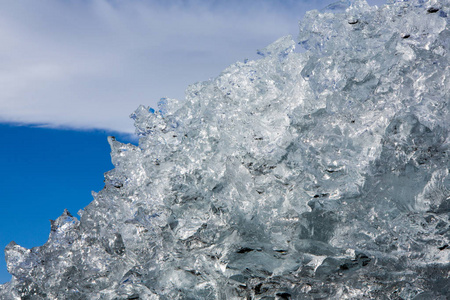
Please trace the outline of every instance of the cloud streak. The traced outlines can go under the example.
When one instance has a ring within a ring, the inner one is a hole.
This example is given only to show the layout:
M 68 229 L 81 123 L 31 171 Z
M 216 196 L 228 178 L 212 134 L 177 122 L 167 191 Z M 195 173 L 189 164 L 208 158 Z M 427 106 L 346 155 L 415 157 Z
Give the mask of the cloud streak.
M 221 70 L 230 64 L 246 58 L 255 58 L 255 49 L 263 47 L 285 34 L 297 35 L 297 20 L 308 10 L 325 6 L 333 1 L 222 1 L 181 1 L 154 1 L 132 0 L 128 1 L 110 0 L 63 1 L 59 0 L 31 1 L 18 0 L 2 2 L 0 9 L 0 121 L 84 129 L 96 128 L 128 132 L 134 131 L 129 115 L 139 104 L 154 105 L 161 97 L 184 98 L 184 90 L 189 84 L 217 76 Z

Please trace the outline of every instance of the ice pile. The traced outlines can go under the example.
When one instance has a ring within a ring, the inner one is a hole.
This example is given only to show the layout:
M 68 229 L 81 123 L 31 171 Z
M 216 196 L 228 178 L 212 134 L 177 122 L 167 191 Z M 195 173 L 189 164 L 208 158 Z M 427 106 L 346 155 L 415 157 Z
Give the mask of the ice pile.
M 303 53 L 293 52 L 296 44 L 290 37 L 284 37 L 259 52 L 261 60 L 234 63 L 214 80 L 193 84 L 187 89 L 185 102 L 163 98 L 156 109 L 141 106 L 132 115 L 140 138 L 139 145 L 123 144 L 110 137 L 111 154 L 115 169 L 105 174 L 105 188 L 94 196 L 93 202 L 79 213 L 80 221 L 66 211 L 52 224 L 48 242 L 40 247 L 26 249 L 12 242 L 6 249 L 7 268 L 13 276 L 12 281 L 0 287 L 0 299 L 447 299 L 450 295 L 450 161 L 449 157 L 450 89 L 450 1 L 395 1 L 381 8 L 371 7 L 363 0 L 337 2 L 321 11 L 310 11 L 300 23 L 299 44 L 308 50 Z

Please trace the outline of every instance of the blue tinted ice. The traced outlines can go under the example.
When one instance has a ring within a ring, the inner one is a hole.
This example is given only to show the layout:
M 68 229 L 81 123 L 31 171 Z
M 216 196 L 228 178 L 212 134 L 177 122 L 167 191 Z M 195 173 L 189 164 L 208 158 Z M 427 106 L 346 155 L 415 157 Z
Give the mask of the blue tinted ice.
M 323 10 L 309 12 L 300 23 L 298 42 L 287 36 L 259 51 L 262 59 L 231 65 L 213 80 L 193 84 L 186 90 L 186 100 L 162 99 L 155 110 L 141 105 L 132 115 L 140 138 L 139 146 L 123 144 L 110 137 L 111 154 L 115 169 L 105 174 L 105 188 L 94 196 L 93 202 L 82 211 L 78 220 L 67 211 L 52 224 L 49 241 L 41 247 L 26 249 L 12 243 L 6 247 L 7 268 L 13 276 L 12 281 L 0 287 L 0 299 L 447 299 L 450 295 L 450 140 L 449 136 L 450 76 L 450 1 L 414 1 L 396 1 L 379 8 L 370 6 L 364 1 L 342 1 Z M 293 52 L 297 42 L 308 51 L 302 53 Z

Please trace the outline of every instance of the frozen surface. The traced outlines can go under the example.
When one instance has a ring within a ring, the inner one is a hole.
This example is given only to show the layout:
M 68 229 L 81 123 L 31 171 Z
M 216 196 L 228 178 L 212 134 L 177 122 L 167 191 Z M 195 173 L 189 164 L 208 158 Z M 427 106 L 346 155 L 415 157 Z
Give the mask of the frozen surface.
M 310 11 L 300 23 L 299 44 L 308 50 L 302 54 L 293 52 L 296 43 L 288 36 L 259 51 L 261 59 L 232 65 L 213 80 L 194 84 L 187 89 L 185 101 L 162 99 L 157 108 L 139 107 L 132 115 L 140 138 L 139 146 L 127 145 L 110 138 L 111 154 L 115 169 L 105 174 L 105 188 L 94 196 L 93 202 L 79 213 L 79 220 L 66 211 L 52 224 L 48 242 L 40 247 L 26 249 L 12 242 L 5 249 L 8 269 L 13 276 L 12 281 L 0 287 L 0 299 L 11 299 L 448 299 L 450 295 L 450 162 L 449 158 L 450 46 L 450 1 L 397 1 L 380 8 L 368 6 L 365 1 L 342 1 L 320 11 Z

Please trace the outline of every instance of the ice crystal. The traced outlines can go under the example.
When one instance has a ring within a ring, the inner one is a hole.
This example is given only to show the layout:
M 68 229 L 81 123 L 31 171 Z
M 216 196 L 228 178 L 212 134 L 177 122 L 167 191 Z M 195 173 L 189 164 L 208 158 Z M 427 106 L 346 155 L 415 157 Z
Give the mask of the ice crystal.
M 8 269 L 13 276 L 12 281 L 0 287 L 1 299 L 447 299 L 450 295 L 450 162 L 449 158 L 450 88 L 450 1 L 392 1 L 384 7 L 372 7 L 362 0 L 337 2 L 321 11 L 310 11 L 300 23 L 298 42 L 307 52 L 294 53 L 296 43 L 287 35 L 259 52 L 261 59 L 232 65 L 213 80 L 194 84 L 186 90 L 186 100 L 162 99 L 157 108 L 139 107 L 132 115 L 140 139 L 139 146 L 123 144 L 110 137 L 111 155 L 115 169 L 106 173 L 104 190 L 94 194 L 94 201 L 79 213 L 80 221 L 66 212 L 51 224 L 49 241 L 41 247 L 26 249 L 12 242 L 5 250 Z

